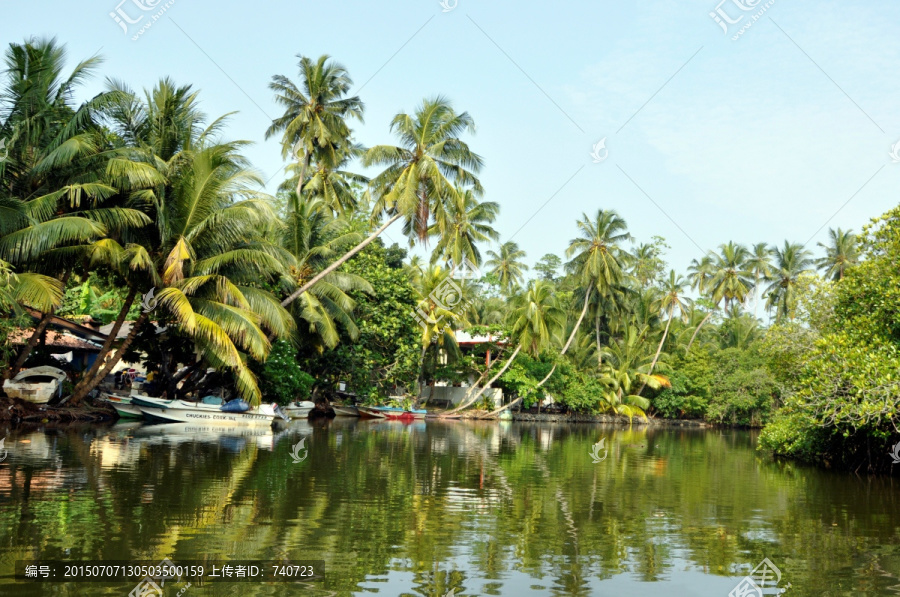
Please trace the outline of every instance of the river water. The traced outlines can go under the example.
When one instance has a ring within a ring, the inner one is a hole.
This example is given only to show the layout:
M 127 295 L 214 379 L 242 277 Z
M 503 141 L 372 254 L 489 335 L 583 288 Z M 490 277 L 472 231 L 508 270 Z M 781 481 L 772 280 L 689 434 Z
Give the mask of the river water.
M 595 426 L 518 423 L 403 423 L 337 419 L 318 423 L 295 422 L 285 429 L 234 434 L 195 426 L 126 424 L 14 433 L 5 439 L 6 458 L 0 463 L 0 596 L 129 595 L 136 582 L 26 582 L 14 580 L 15 561 L 207 561 L 316 562 L 316 580 L 180 583 L 170 580 L 159 588 L 163 596 L 400 595 L 412 596 L 527 595 L 692 596 L 725 597 L 767 557 L 765 595 L 784 588 L 789 596 L 865 596 L 900 595 L 900 487 L 887 478 L 866 478 L 769 460 L 757 452 L 755 433 L 726 430 L 617 430 Z

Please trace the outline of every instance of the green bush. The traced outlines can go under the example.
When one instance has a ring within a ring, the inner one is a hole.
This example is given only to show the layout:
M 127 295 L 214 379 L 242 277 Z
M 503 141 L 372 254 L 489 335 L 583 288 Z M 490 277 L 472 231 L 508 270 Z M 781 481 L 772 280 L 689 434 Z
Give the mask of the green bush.
M 259 376 L 259 383 L 263 398 L 273 400 L 281 405 L 285 405 L 294 400 L 305 400 L 309 399 L 315 379 L 301 369 L 296 359 L 296 352 L 290 343 L 284 340 L 280 340 L 275 342 L 267 360 L 263 366 Z

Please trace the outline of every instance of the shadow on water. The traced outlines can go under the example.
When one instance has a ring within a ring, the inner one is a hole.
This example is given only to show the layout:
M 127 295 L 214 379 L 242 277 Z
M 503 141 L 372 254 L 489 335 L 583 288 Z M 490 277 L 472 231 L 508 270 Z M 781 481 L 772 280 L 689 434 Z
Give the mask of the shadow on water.
M 779 568 L 789 595 L 900 595 L 900 513 L 897 488 L 890 478 L 864 478 L 767 460 L 756 451 L 756 434 L 747 431 L 614 429 L 598 426 L 527 423 L 401 422 L 336 418 L 238 432 L 194 425 L 123 425 L 20 432 L 6 438 L 7 458 L 0 463 L 0 595 L 127 595 L 134 583 L 33 585 L 13 582 L 13 562 L 21 560 L 324 560 L 323 580 L 311 583 L 206 584 L 189 587 L 184 595 L 447 595 L 637 595 L 724 596 L 765 556 Z M 179 586 L 164 589 L 176 596 Z

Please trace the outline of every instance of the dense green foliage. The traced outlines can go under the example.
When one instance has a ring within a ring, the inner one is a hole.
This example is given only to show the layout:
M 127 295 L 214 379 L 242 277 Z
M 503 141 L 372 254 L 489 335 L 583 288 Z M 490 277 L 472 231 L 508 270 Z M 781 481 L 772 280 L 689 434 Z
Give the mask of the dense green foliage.
M 864 242 L 867 257 L 861 264 L 848 269 L 834 290 L 833 313 L 823 324 L 823 332 L 804 357 L 785 408 L 761 438 L 761 445 L 779 454 L 841 467 L 879 471 L 891 469 L 890 452 L 898 431 L 898 401 L 900 397 L 900 209 L 894 209 L 875 221 L 868 230 Z
M 259 370 L 260 388 L 265 397 L 273 400 L 281 405 L 285 405 L 294 400 L 306 400 L 310 398 L 315 379 L 301 369 L 295 357 L 296 351 L 290 343 L 281 339 L 273 345 L 268 358 Z

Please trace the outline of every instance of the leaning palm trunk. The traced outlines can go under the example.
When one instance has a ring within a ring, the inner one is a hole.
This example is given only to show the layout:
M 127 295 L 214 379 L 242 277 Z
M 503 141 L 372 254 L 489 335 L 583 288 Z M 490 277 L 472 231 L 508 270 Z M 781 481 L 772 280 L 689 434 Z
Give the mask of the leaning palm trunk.
M 24 366 L 25 362 L 44 335 L 52 320 L 55 309 L 52 309 L 43 314 L 34 331 L 14 363 L 8 369 L 3 372 L 3 380 L 12 378 L 17 371 Z M 71 274 L 71 270 L 66 271 L 61 280 L 64 289 Z
M 139 329 L 147 318 L 147 313 L 142 313 L 140 317 L 136 320 L 128 334 L 115 353 L 96 375 L 78 391 L 74 392 L 70 400 L 70 404 L 74 406 L 79 405 L 87 395 L 91 391 L 98 386 L 101 381 L 105 378 L 120 361 L 134 340 Z
M 471 398 L 459 406 L 441 415 L 442 417 L 454 414 L 468 407 L 476 402 L 492 384 L 498 380 L 506 371 L 515 359 L 523 346 L 519 345 L 510 357 L 507 362 L 497 374 Z
M 78 394 L 84 386 L 91 382 L 102 366 L 105 358 L 111 350 L 117 336 L 137 295 L 137 289 L 132 287 L 129 292 L 109 334 L 106 339 L 91 368 L 86 372 L 73 391 L 73 395 Z
M 583 309 L 568 339 L 561 352 L 561 355 L 565 355 L 568 349 L 572 343 L 582 322 L 586 315 L 588 308 L 592 287 L 589 287 L 585 299 Z
M 690 351 L 691 346 L 700 330 L 702 327 L 712 315 L 712 311 L 710 311 L 704 318 L 698 326 L 692 336 L 687 346 L 686 351 Z
M 368 237 L 302 286 L 281 302 L 281 306 L 285 307 L 289 305 L 301 295 L 328 275 L 334 271 L 373 241 L 392 224 L 402 217 L 402 214 L 396 214 L 374 232 Z
M 647 374 L 648 378 L 652 374 L 656 364 L 657 364 L 662 349 L 667 336 L 672 319 L 672 313 L 670 309 L 669 317 L 665 328 L 664 333 L 657 350 L 651 363 Z M 646 378 L 637 392 L 636 395 L 640 396 L 647 383 Z

